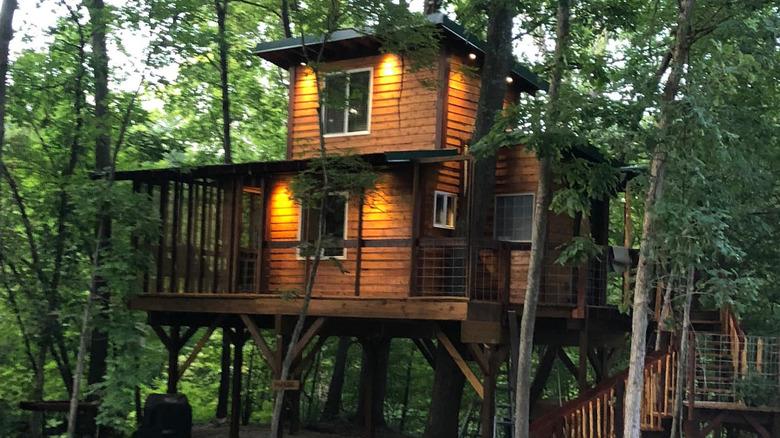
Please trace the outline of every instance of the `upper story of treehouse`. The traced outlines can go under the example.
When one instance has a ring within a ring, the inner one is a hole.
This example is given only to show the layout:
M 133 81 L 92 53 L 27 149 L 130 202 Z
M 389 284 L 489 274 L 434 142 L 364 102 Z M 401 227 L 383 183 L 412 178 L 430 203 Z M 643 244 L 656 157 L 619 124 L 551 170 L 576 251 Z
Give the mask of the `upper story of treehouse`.
M 399 54 L 386 53 L 379 37 L 354 30 L 343 30 L 332 33 L 322 48 L 322 38 L 289 38 L 284 40 L 260 43 L 254 51 L 257 55 L 290 72 L 287 159 L 312 158 L 319 149 L 320 129 L 318 117 L 321 97 L 324 102 L 321 111 L 325 144 L 328 152 L 363 154 L 397 151 L 428 150 L 454 148 L 462 151 L 472 134 L 480 88 L 480 69 L 484 56 L 484 44 L 464 31 L 462 27 L 442 14 L 433 14 L 427 18 L 438 30 L 440 41 L 436 58 L 415 62 Z M 514 103 L 522 93 L 533 93 L 547 88 L 547 83 L 519 64 L 515 64 L 506 80 L 508 84 L 505 102 Z M 317 65 L 320 86 L 310 65 Z M 319 57 L 320 63 L 312 62 Z

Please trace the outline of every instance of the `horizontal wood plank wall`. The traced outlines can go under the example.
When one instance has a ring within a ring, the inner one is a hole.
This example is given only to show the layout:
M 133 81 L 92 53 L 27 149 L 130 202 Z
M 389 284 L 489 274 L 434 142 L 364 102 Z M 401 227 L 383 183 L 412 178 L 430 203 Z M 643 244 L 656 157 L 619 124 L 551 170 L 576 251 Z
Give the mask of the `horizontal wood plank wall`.
M 381 172 L 376 191 L 367 197 L 363 210 L 363 240 L 403 239 L 409 238 L 412 209 L 411 191 L 411 177 L 408 169 L 389 172 Z M 407 247 L 382 248 L 378 247 L 365 247 L 362 251 L 362 258 L 360 292 L 360 297 L 403 298 L 408 296 L 409 284 L 409 270 L 411 266 L 411 249 Z M 272 242 L 294 242 L 298 240 L 299 209 L 287 190 L 293 175 L 276 176 L 269 184 L 270 193 L 266 239 Z M 268 261 L 264 274 L 268 292 L 275 293 L 302 291 L 305 283 L 305 261 L 297 257 L 297 248 L 272 248 L 266 250 Z M 351 297 L 354 293 L 356 262 L 356 248 L 348 248 L 346 259 L 339 261 L 339 267 L 331 261 L 323 260 L 320 265 L 313 293 L 315 297 Z M 357 239 L 358 205 L 357 199 L 349 199 L 347 239 Z
M 334 71 L 373 67 L 371 113 L 369 134 L 325 138 L 328 152 L 369 153 L 412 150 L 435 149 L 437 92 L 434 87 L 422 85 L 433 83 L 437 75 L 435 62 L 431 68 L 412 73 L 408 72 L 408 64 L 404 64 L 400 58 L 390 54 L 327 63 L 322 66 L 324 71 Z M 292 134 L 290 157 L 296 159 L 316 156 L 319 145 L 319 129 L 317 115 L 317 90 L 312 70 L 296 67 L 295 83 L 292 91 L 293 101 L 290 127 Z
M 458 55 L 451 55 L 449 59 L 450 66 L 448 95 L 447 102 L 447 110 L 445 147 L 460 149 L 469 142 L 474 128 L 480 89 L 480 78 L 479 71 L 475 69 L 475 62 Z M 519 96 L 514 88 L 508 87 L 504 103 L 505 107 L 516 102 Z
M 480 87 L 480 79 L 477 72 L 469 68 L 472 64 L 456 55 L 449 57 L 450 66 L 448 99 L 445 138 L 445 147 L 460 149 L 468 142 L 472 135 L 476 113 Z
M 539 179 L 539 171 L 538 162 L 534 154 L 525 152 L 522 146 L 510 148 L 504 148 L 500 150 L 496 171 L 496 194 L 536 193 Z M 540 302 L 546 304 L 568 304 L 571 298 L 569 292 L 572 285 L 571 269 L 565 267 L 561 267 L 554 263 L 558 255 L 556 251 L 546 251 L 542 283 L 543 289 L 540 294 Z M 529 252 L 525 250 L 513 250 L 511 254 L 510 303 L 523 303 L 527 282 Z M 554 248 L 570 240 L 573 235 L 573 219 L 565 215 L 549 213 L 547 226 L 548 238 L 548 248 Z M 494 211 L 492 207 L 488 219 L 491 237 Z

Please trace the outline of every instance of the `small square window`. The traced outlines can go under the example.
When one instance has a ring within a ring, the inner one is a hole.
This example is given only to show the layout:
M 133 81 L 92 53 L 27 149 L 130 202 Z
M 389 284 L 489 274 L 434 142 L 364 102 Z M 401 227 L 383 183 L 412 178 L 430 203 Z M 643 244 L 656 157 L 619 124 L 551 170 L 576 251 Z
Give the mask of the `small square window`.
M 497 240 L 516 242 L 526 242 L 531 240 L 531 234 L 534 211 L 534 194 L 514 194 L 512 195 L 499 195 L 495 197 L 494 233 Z
M 434 202 L 434 227 L 438 228 L 453 229 L 455 228 L 455 215 L 457 202 L 457 198 L 455 194 L 445 192 L 435 191 Z

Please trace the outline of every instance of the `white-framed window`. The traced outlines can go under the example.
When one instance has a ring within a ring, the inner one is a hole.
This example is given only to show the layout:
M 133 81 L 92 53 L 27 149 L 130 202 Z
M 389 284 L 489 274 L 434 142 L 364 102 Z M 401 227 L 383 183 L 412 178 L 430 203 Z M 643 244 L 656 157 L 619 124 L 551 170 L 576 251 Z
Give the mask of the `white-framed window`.
M 434 191 L 434 213 L 433 224 L 435 228 L 455 229 L 455 219 L 457 203 L 457 198 L 456 194 L 439 191 Z
M 531 233 L 534 214 L 534 194 L 530 193 L 521 193 L 517 194 L 495 195 L 494 233 L 495 239 L 504 241 L 517 242 L 527 242 L 531 240 Z
M 320 215 L 324 213 L 324 224 L 323 237 L 327 245 L 328 241 L 339 240 L 345 240 L 347 236 L 348 204 L 348 198 L 346 193 L 333 193 L 327 197 L 324 211 L 299 207 L 299 240 L 302 242 L 314 242 L 317 236 L 317 228 L 319 224 Z M 346 258 L 346 248 L 340 245 L 328 246 L 322 249 L 321 257 L 341 259 Z M 301 257 L 300 250 L 297 256 Z
M 372 80 L 372 68 L 364 68 L 329 74 L 325 76 L 323 91 L 324 102 L 322 114 L 324 125 L 325 136 L 336 136 L 366 134 L 370 133 L 370 123 Z

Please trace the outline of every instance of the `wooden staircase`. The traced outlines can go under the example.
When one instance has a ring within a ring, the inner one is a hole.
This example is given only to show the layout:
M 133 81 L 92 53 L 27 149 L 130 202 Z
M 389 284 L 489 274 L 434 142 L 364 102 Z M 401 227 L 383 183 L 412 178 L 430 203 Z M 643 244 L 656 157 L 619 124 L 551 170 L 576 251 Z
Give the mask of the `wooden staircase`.
M 691 438 L 704 437 L 717 428 L 727 426 L 752 428 L 761 437 L 780 437 L 780 407 L 747 407 L 737 388 L 741 381 L 757 374 L 767 377 L 769 385 L 776 385 L 780 394 L 780 339 L 746 337 L 730 307 L 726 307 L 720 311 L 697 311 L 692 313 L 689 351 L 693 351 L 692 360 L 688 362 L 684 415 L 686 436 Z M 531 423 L 530 432 L 533 437 L 582 438 L 611 438 L 622 437 L 623 421 L 623 404 L 628 370 L 624 370 L 600 383 L 580 396 L 545 414 Z M 677 359 L 676 348 L 663 351 L 656 351 L 647 355 L 644 368 L 644 384 L 641 411 L 641 430 L 644 437 L 667 437 L 669 432 L 677 379 Z

